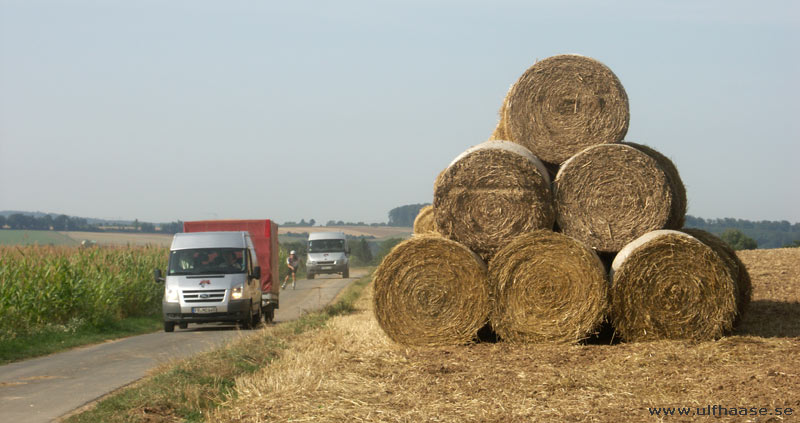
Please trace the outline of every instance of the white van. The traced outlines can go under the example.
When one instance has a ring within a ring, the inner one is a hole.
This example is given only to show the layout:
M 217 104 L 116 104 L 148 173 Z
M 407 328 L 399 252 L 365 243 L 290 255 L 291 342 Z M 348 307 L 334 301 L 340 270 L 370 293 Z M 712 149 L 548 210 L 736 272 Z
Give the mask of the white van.
M 316 274 L 340 274 L 345 278 L 349 278 L 349 260 L 350 250 L 348 242 L 343 232 L 316 232 L 309 234 L 307 250 L 308 254 L 306 265 L 307 277 L 312 280 Z
M 165 294 L 162 302 L 163 308 L 164 330 L 172 333 L 176 324 L 185 329 L 189 323 L 224 322 L 236 322 L 246 328 L 251 328 L 260 324 L 262 291 L 259 279 L 261 271 L 250 236 L 246 231 L 229 232 L 199 232 L 174 234 L 166 277 L 162 279 L 160 269 L 155 272 L 156 280 L 165 282 Z

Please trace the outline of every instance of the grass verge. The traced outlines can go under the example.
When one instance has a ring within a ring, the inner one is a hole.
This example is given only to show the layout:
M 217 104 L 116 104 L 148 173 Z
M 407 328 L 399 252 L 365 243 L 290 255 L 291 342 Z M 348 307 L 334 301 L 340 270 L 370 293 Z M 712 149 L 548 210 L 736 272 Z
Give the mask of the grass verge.
M 12 339 L 0 339 L 0 365 L 32 358 L 66 350 L 76 347 L 93 344 L 109 340 L 159 331 L 162 327 L 162 320 L 160 315 L 142 317 L 133 317 L 99 326 L 95 326 L 78 322 L 72 324 L 47 326 L 32 334 L 22 335 Z
M 182 361 L 163 365 L 155 370 L 152 375 L 98 402 L 94 407 L 64 419 L 66 423 L 101 422 L 142 422 L 179 421 L 194 422 L 203 421 L 208 413 L 236 396 L 234 389 L 236 378 L 253 373 L 278 359 L 294 338 L 305 332 L 323 327 L 330 318 L 353 312 L 355 303 L 371 280 L 371 274 L 354 282 L 331 304 L 318 311 L 305 314 L 297 320 L 265 328 L 250 336 L 239 339 L 225 346 Z

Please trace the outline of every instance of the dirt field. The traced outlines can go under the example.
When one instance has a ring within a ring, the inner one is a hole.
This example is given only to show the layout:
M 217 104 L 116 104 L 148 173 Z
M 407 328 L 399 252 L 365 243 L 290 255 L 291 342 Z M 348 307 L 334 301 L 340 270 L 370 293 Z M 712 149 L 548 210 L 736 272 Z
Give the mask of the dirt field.
M 411 227 L 364 226 L 350 226 L 320 227 L 316 226 L 314 227 L 279 227 L 279 234 L 285 234 L 290 232 L 295 233 L 300 233 L 340 231 L 348 235 L 357 236 L 373 236 L 377 238 L 396 237 L 407 238 L 413 231 Z
M 800 248 L 743 252 L 740 256 L 752 274 L 754 289 L 753 303 L 740 328 L 733 335 L 714 342 L 667 341 L 610 345 L 518 345 L 484 343 L 469 346 L 432 349 L 405 348 L 390 341 L 379 328 L 371 311 L 371 291 L 359 301 L 360 313 L 333 319 L 326 329 L 305 334 L 287 353 L 259 374 L 237 381 L 238 397 L 226 409 L 210 416 L 207 421 L 297 421 L 488 422 L 581 421 L 604 422 L 702 421 L 711 416 L 722 416 L 722 421 L 751 422 L 798 421 L 800 408 Z
M 114 233 L 68 231 L 59 233 L 79 243 L 84 240 L 93 240 L 102 245 L 145 245 L 149 244 L 165 246 L 170 246 L 172 239 L 172 235 L 158 234 Z M 354 236 L 373 236 L 378 239 L 394 237 L 407 238 L 412 234 L 412 228 L 398 227 L 343 226 L 339 227 L 279 227 L 279 234 L 312 232 L 333 231 L 341 231 Z
M 146 244 L 165 246 L 170 246 L 173 236 L 166 234 L 153 234 L 121 233 L 89 232 L 69 231 L 60 233 L 66 235 L 79 243 L 84 240 L 92 240 L 101 245 L 148 245 Z

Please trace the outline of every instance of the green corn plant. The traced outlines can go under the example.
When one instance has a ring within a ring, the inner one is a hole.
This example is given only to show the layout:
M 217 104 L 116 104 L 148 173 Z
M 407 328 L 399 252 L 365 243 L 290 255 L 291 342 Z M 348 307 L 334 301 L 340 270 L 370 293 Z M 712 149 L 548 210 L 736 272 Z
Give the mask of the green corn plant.
M 152 280 L 152 269 L 166 267 L 168 251 L 165 247 L 106 247 L 88 248 L 40 246 L 0 246 L 0 337 L 14 337 L 21 334 L 34 332 L 48 326 L 70 324 L 76 320 L 98 325 L 133 316 L 150 315 L 159 312 L 163 286 Z

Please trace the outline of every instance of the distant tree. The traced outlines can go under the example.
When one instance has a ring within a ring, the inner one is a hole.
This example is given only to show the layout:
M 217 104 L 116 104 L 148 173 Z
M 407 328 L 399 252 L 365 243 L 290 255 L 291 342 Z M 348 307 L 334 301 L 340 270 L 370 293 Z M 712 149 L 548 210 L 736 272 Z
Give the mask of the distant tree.
M 404 240 L 400 238 L 390 238 L 385 240 L 379 244 L 377 256 L 375 258 L 375 263 L 380 263 L 383 259 L 391 250 L 393 248 L 398 244 Z
M 5 226 L 6 222 L 6 217 L 1 215 L 0 216 L 0 229 L 1 229 Z
M 414 204 L 397 207 L 389 211 L 389 219 L 388 226 L 412 227 L 413 223 L 421 208 L 429 204 L 427 202 L 422 204 Z
M 69 220 L 68 216 L 67 216 L 63 214 L 56 217 L 53 224 L 55 230 L 60 231 L 64 231 L 69 230 L 68 225 Z
M 29 222 L 33 219 L 29 216 L 24 215 L 19 213 L 15 213 L 8 216 L 7 221 L 8 226 L 12 229 L 30 229 L 31 222 Z
M 720 238 L 724 241 L 735 250 L 748 250 L 757 248 L 757 242 L 751 238 L 747 237 L 742 231 L 735 229 L 727 229 L 721 234 Z
M 152 223 L 147 222 L 143 222 L 140 224 L 141 232 L 151 233 L 155 232 L 155 225 Z
M 305 221 L 304 217 L 303 220 L 302 218 L 298 225 L 301 226 L 306 226 L 309 224 Z
M 309 220 L 308 225 L 309 226 L 314 226 L 316 222 L 313 218 Z
M 173 222 L 161 225 L 161 232 L 166 233 L 173 234 L 183 232 L 183 222 L 181 221 L 175 221 L 177 222 Z
M 356 259 L 358 264 L 366 265 L 372 263 L 373 257 L 369 244 L 365 238 L 362 238 L 358 241 L 353 243 L 351 249 L 352 256 Z
M 787 221 L 752 221 L 748 220 L 727 218 L 723 219 L 704 219 L 686 215 L 685 227 L 703 229 L 719 236 L 729 229 L 738 230 L 748 237 L 756 241 L 759 248 L 779 248 L 788 245 L 793 241 L 800 238 L 800 223 L 791 224 Z
M 101 231 L 97 225 L 89 224 L 86 218 L 70 217 L 69 216 L 67 225 L 69 230 L 86 231 Z

